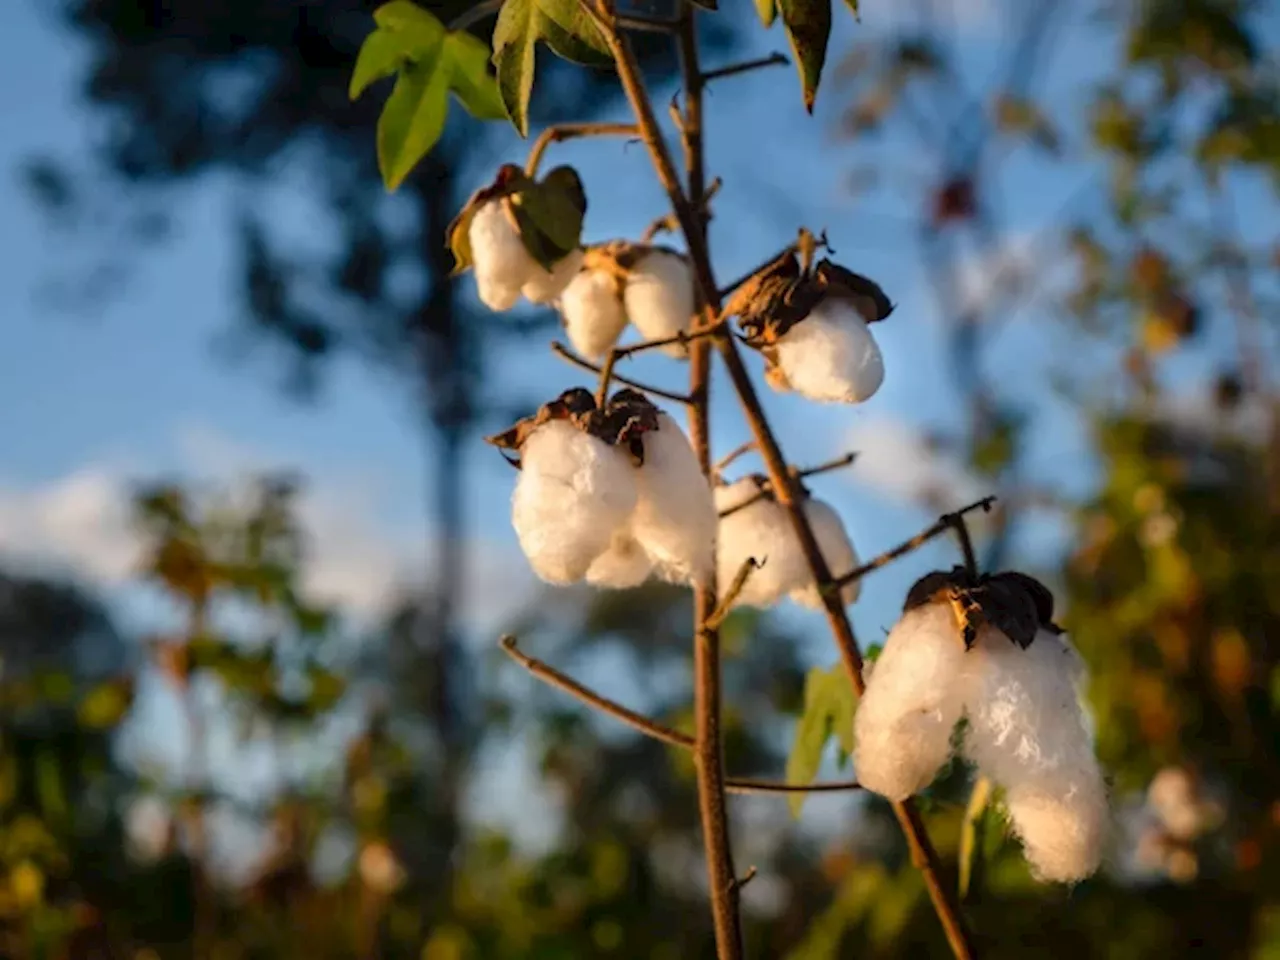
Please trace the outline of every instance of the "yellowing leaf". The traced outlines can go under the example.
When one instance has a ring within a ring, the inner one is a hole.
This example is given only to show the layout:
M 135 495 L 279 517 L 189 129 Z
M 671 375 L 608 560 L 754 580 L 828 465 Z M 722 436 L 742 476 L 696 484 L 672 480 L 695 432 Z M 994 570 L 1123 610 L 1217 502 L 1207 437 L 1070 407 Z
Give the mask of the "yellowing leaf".
M 814 668 L 807 674 L 804 692 L 804 711 L 797 726 L 795 739 L 786 767 L 786 783 L 791 784 L 810 784 L 817 775 L 825 746 L 833 731 L 837 734 L 842 750 L 851 754 L 853 747 L 854 696 L 851 685 L 840 663 L 829 669 Z M 788 797 L 792 815 L 798 817 L 807 795 L 799 792 Z
M 777 0 L 777 7 L 783 21 L 801 79 L 806 110 L 812 113 L 820 78 L 825 61 L 832 23 L 831 0 Z
M 776 17 L 776 9 L 775 0 L 755 0 L 755 5 L 758 16 L 765 27 L 771 27 Z

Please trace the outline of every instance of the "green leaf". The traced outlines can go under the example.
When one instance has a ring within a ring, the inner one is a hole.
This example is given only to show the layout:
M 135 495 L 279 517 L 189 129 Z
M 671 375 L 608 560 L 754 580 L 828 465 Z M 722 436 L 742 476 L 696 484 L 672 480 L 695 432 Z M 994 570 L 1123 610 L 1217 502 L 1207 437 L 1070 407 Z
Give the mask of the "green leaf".
M 585 194 L 579 177 L 571 167 L 561 166 L 550 171 L 541 182 L 530 184 L 512 197 L 512 206 L 522 239 L 530 254 L 548 270 L 580 243 L 582 226 L 586 208 Z
M 855 703 L 852 687 L 840 663 L 829 669 L 814 668 L 807 674 L 804 691 L 804 710 L 796 730 L 796 735 L 786 768 L 786 783 L 791 784 L 809 784 L 814 780 L 821 764 L 823 751 L 834 729 L 843 751 L 853 753 L 853 720 Z M 792 815 L 798 817 L 807 795 L 800 793 L 788 797 Z
M 377 146 L 379 167 L 388 190 L 396 190 L 418 161 L 435 145 L 442 133 L 447 113 L 448 73 L 444 70 L 411 65 L 402 70 L 379 118 L 377 129 Z
M 958 855 L 958 889 L 961 900 L 967 899 L 970 890 L 974 885 L 974 879 L 981 869 L 981 858 L 982 840 L 987 824 L 987 817 L 993 790 L 992 781 L 985 777 L 980 777 L 975 781 L 962 821 Z
M 387 30 L 379 29 L 372 32 L 361 46 L 349 85 L 349 99 L 356 100 L 370 84 L 395 73 L 404 60 L 404 49 L 403 38 Z
M 808 112 L 812 113 L 820 78 L 825 61 L 832 23 L 831 0 L 777 0 L 777 6 L 785 27 L 802 83 L 805 107 Z
M 464 108 L 475 118 L 485 120 L 504 120 L 508 116 L 495 79 L 488 71 L 489 48 L 476 37 L 463 31 L 449 33 L 445 41 L 444 58 L 451 71 L 450 88 Z
M 532 90 L 536 62 L 535 47 L 540 39 L 562 58 L 581 63 L 607 62 L 608 47 L 603 36 L 577 0 L 506 0 L 498 16 L 493 35 L 493 62 L 497 71 L 498 89 L 507 114 L 522 137 L 528 134 L 527 110 Z
M 132 687 L 127 681 L 106 681 L 93 688 L 81 699 L 77 710 L 79 722 L 86 727 L 94 729 L 106 729 L 116 726 L 128 712 L 132 701 Z
M 755 5 L 757 13 L 762 23 L 766 28 L 771 27 L 774 22 L 777 13 L 775 0 L 755 0 Z

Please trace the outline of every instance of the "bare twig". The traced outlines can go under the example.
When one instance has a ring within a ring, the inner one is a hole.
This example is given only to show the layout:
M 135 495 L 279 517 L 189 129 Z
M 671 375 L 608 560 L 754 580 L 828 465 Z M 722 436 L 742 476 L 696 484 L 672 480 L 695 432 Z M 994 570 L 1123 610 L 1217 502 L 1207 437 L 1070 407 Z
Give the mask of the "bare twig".
M 692 403 L 690 396 L 648 385 L 615 373 L 610 378 L 616 382 L 648 394 L 686 405 Z M 556 355 L 577 367 L 598 374 L 602 372 L 601 366 L 593 363 L 575 353 L 562 343 L 554 341 L 550 347 Z
M 756 865 L 750 865 L 742 877 L 735 879 L 734 883 L 737 890 L 739 891 L 758 875 L 758 869 Z
M 766 57 L 745 61 L 704 72 L 701 76 L 704 84 L 710 83 L 711 81 L 777 65 L 787 65 L 791 62 L 785 55 L 779 52 L 775 52 Z
M 947 522 L 956 534 L 963 558 L 965 570 L 971 577 L 977 577 L 979 570 L 976 555 L 963 510 L 945 515 L 942 520 Z M 981 503 L 984 512 L 989 511 L 991 503 L 991 498 Z
M 551 144 L 588 137 L 622 136 L 635 138 L 638 134 L 636 124 L 600 122 L 554 124 L 542 131 L 532 146 L 526 162 L 525 171 L 530 176 L 536 176 L 545 153 Z
M 640 236 L 640 243 L 649 244 L 661 233 L 677 232 L 680 228 L 679 224 L 673 213 L 669 212 L 654 219 Z M 710 217 L 709 203 L 723 186 L 723 178 L 717 177 L 708 185 L 703 198 L 703 205 L 704 215 L 709 221 Z
M 706 626 L 710 629 L 718 629 L 730 613 L 752 572 L 761 568 L 764 564 L 749 556 L 740 566 L 733 580 L 725 592 L 716 608 L 707 621 Z
M 858 452 L 850 452 L 841 456 L 808 468 L 801 469 L 796 475 L 801 479 L 845 468 L 852 465 L 858 456 Z
M 851 452 L 840 457 L 812 467 L 797 470 L 793 467 L 788 467 L 788 473 L 797 479 L 801 479 L 844 468 L 855 462 L 857 456 L 857 452 Z M 773 488 L 772 481 L 765 481 L 759 490 L 741 502 L 720 512 L 718 516 L 722 519 L 747 508 L 762 500 L 773 497 Z
M 839 588 L 856 581 L 868 574 L 917 549 L 929 541 L 949 530 L 963 530 L 966 542 L 968 537 L 963 518 L 967 513 L 980 509 L 988 513 L 997 498 L 991 495 L 954 512 L 944 515 L 937 522 L 921 533 L 855 569 L 836 578 L 830 585 L 830 591 L 838 594 Z M 971 562 L 975 565 L 971 542 L 966 552 L 966 567 Z
M 638 353 L 678 344 L 687 346 L 703 338 L 715 336 L 721 333 L 724 329 L 722 325 L 712 325 L 693 332 L 680 331 L 673 336 L 649 340 L 639 343 L 611 349 L 601 369 L 597 395 L 597 404 L 602 406 L 607 395 L 611 381 L 615 378 L 613 371 L 617 362 Z
M 739 445 L 730 452 L 722 457 L 714 464 L 713 471 L 717 475 L 739 458 L 755 449 L 756 444 L 754 440 L 749 440 Z
M 452 32 L 466 29 L 488 16 L 495 14 L 501 7 L 504 0 L 482 0 L 469 9 L 465 11 L 448 24 L 448 30 Z

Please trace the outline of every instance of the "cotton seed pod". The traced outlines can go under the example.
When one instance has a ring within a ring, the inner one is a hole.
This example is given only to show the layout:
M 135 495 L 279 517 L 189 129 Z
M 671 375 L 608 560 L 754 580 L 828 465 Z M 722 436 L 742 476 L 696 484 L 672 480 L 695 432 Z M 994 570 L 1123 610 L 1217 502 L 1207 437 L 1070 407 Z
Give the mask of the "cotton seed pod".
M 610 272 L 585 266 L 569 282 L 560 297 L 560 310 L 566 333 L 574 349 L 587 358 L 598 359 L 607 353 L 616 343 L 626 326 L 626 316 L 620 294 L 620 284 L 618 278 Z
M 651 340 L 670 338 L 691 328 L 695 306 L 692 270 L 686 256 L 659 248 L 651 248 L 638 258 L 628 273 L 624 290 L 624 302 L 627 317 L 644 338 Z M 659 349 L 671 356 L 682 357 L 687 356 L 687 346 L 679 342 Z
M 951 609 L 941 604 L 927 604 L 907 611 L 891 630 L 861 698 L 854 719 L 855 750 L 853 760 L 859 782 L 866 788 L 897 802 L 927 787 L 950 755 L 952 731 L 964 712 L 964 686 L 958 682 L 964 667 L 965 654 Z
M 595 586 L 616 589 L 629 589 L 640 585 L 652 575 L 654 566 L 653 561 L 633 536 L 631 525 L 627 525 L 615 533 L 608 549 L 594 560 L 586 572 L 585 581 Z
M 713 567 L 717 514 L 711 490 L 687 438 L 677 423 L 667 414 L 658 412 L 657 429 L 643 433 L 644 461 L 637 471 L 639 497 L 632 523 L 633 536 L 652 562 L 656 573 L 665 580 L 678 583 L 694 583 L 706 577 Z
M 717 575 L 720 591 L 726 590 L 745 561 L 752 557 L 763 565 L 751 573 L 735 601 L 735 606 L 770 607 L 778 603 L 791 591 L 803 585 L 807 571 L 805 560 L 785 511 L 771 496 L 759 496 L 768 482 L 762 476 L 750 475 L 730 484 L 716 487 L 714 493 L 716 509 L 720 514 L 717 537 Z
M 876 393 L 884 378 L 883 357 L 867 325 L 884 320 L 894 308 L 880 286 L 826 259 L 812 263 L 816 242 L 811 234 L 801 231 L 800 254 L 788 251 L 739 286 L 724 307 L 725 316 L 737 316 L 746 342 L 766 358 L 766 381 L 777 390 L 792 390 L 819 402 L 858 403 Z
M 584 255 L 582 249 L 575 249 L 555 263 L 550 270 L 535 264 L 521 291 L 526 299 L 535 304 L 548 304 L 557 300 L 581 269 Z
M 1107 833 L 1108 811 L 1105 790 L 1100 780 L 1068 788 L 1065 792 L 1037 787 L 1015 786 L 1006 793 L 1006 805 L 1014 831 L 1022 842 L 1025 856 L 1035 877 L 1046 882 L 1075 883 L 1093 874 L 1099 867 Z
M 855 569 L 859 563 L 856 551 L 838 514 L 825 502 L 811 498 L 805 503 L 805 510 L 822 555 L 832 576 L 838 577 Z M 822 609 L 824 605 L 822 597 L 811 577 L 806 577 L 809 581 L 806 586 L 790 591 L 790 597 L 798 604 L 814 609 Z M 855 581 L 841 587 L 841 600 L 845 606 L 853 604 L 860 594 L 861 581 Z
M 496 199 L 483 204 L 474 211 L 470 219 L 469 237 L 474 263 L 478 293 L 481 300 L 489 309 L 501 312 L 511 309 L 519 299 L 522 287 L 538 267 L 526 249 L 502 199 Z

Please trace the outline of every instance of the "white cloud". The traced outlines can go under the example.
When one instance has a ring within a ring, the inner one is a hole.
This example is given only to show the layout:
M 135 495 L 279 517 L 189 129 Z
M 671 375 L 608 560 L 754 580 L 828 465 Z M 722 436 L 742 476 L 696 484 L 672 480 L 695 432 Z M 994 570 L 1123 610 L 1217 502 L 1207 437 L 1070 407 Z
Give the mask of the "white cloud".
M 849 432 L 849 443 L 858 453 L 857 460 L 847 475 L 852 480 L 872 488 L 894 500 L 913 505 L 924 505 L 941 510 L 954 509 L 981 498 L 987 491 L 983 483 L 959 461 L 934 447 L 920 427 L 889 416 L 861 419 Z

